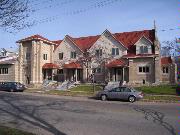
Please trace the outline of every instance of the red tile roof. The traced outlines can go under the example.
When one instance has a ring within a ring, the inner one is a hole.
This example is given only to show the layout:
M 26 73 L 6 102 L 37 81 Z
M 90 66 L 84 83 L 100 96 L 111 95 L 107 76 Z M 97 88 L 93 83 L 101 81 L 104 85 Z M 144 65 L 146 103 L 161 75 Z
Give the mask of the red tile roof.
M 117 59 L 110 62 L 111 63 L 106 64 L 106 67 L 111 68 L 117 67 L 121 67 L 126 66 L 126 62 L 122 59 Z
M 72 38 L 76 45 L 84 52 L 88 49 L 97 41 L 100 36 L 101 35 L 96 35 L 98 36 L 92 36 L 84 37 L 76 38 Z
M 138 31 L 128 32 L 118 33 L 112 34 L 115 38 L 117 40 L 127 47 L 128 48 L 128 52 L 136 54 L 135 53 L 135 48 L 134 44 L 143 36 L 144 36 L 152 42 L 154 42 L 155 38 L 155 31 L 153 28 L 152 30 L 148 30 Z M 79 48 L 83 51 L 87 50 L 88 49 L 97 41 L 100 36 L 101 35 L 96 35 L 98 36 L 92 36 L 76 38 L 73 38 L 69 36 Z
M 69 69 L 82 69 L 82 67 L 79 63 L 75 62 L 72 62 L 68 64 L 64 64 L 64 68 Z
M 171 64 L 172 62 L 172 61 L 171 57 L 162 57 L 161 59 L 161 63 L 162 65 Z
M 49 40 L 48 39 L 43 37 L 40 35 L 36 34 L 36 35 L 31 36 L 20 40 L 16 42 L 19 43 L 24 42 L 24 41 L 37 40 L 42 40 L 52 44 L 58 44 L 54 42 Z
M 128 53 L 136 54 L 134 53 L 136 52 L 134 44 L 143 36 L 144 36 L 152 42 L 154 42 L 155 38 L 155 30 L 153 29 L 151 30 L 136 31 L 130 32 L 116 33 L 112 34 L 115 38 L 117 40 L 123 44 L 124 46 L 128 48 Z M 95 36 L 81 37 L 77 38 L 73 38 L 67 35 L 75 44 L 80 49 L 84 52 L 85 51 L 91 47 L 97 41 L 100 36 L 100 35 Z M 23 41 L 35 39 L 49 41 L 47 42 L 54 43 L 56 45 L 55 48 L 55 50 L 58 46 L 62 41 L 63 40 L 51 41 L 39 35 L 35 35 L 18 41 L 19 42 L 23 42 Z
M 53 42 L 57 45 L 54 45 L 54 52 L 63 40 L 57 40 L 55 41 L 51 41 Z
M 116 38 L 118 40 L 122 42 L 127 48 L 131 48 L 131 46 L 132 46 L 143 36 L 144 36 L 152 42 L 154 42 L 155 38 L 155 31 L 153 28 L 152 30 L 148 30 L 138 31 L 129 32 L 117 33 L 113 34 Z
M 51 63 L 45 63 L 42 68 L 45 69 L 58 69 L 60 67 L 58 65 Z

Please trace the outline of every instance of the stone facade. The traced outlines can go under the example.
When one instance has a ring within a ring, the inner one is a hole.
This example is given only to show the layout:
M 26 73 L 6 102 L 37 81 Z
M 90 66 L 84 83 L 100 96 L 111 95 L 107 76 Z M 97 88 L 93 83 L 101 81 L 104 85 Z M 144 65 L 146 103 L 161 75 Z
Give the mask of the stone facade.
M 118 33 L 112 34 L 106 29 L 101 35 L 77 38 L 73 38 L 67 35 L 63 40 L 51 41 L 41 36 L 37 35 L 32 36 L 18 41 L 19 45 L 19 60 L 18 69 L 19 67 L 18 81 L 26 84 L 28 77 L 31 84 L 41 84 L 43 80 L 48 79 L 60 81 L 71 80 L 76 81 L 87 82 L 92 81 L 92 74 L 96 82 L 113 81 L 127 81 L 125 82 L 132 85 L 141 84 L 148 84 L 166 82 L 171 83 L 175 83 L 174 68 L 172 65 L 168 67 L 170 71 L 168 76 L 163 74 L 159 48 L 160 46 L 154 30 L 149 30 L 132 32 Z M 88 55 L 84 54 L 88 53 Z

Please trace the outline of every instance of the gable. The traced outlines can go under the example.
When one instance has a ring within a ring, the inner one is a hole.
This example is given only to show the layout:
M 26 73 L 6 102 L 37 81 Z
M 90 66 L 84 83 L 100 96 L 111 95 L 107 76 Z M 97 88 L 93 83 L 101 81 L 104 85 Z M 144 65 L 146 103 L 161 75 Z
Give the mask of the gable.
M 143 36 L 134 44 L 137 46 L 151 46 L 153 43 L 144 36 Z
M 124 55 L 124 54 L 127 50 L 127 48 L 121 43 L 114 38 L 110 32 L 106 31 L 104 32 L 103 32 L 99 38 L 89 50 L 92 54 L 94 54 L 96 49 L 102 49 L 104 53 L 104 54 L 111 55 L 112 48 L 119 48 L 120 56 Z

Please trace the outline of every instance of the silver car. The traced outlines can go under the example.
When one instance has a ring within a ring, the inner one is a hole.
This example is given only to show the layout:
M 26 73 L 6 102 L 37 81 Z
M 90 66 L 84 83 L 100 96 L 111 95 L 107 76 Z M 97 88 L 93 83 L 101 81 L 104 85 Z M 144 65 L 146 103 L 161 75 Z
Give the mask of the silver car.
M 135 101 L 143 98 L 143 93 L 138 91 L 133 88 L 127 87 L 115 87 L 117 88 L 113 88 L 109 90 L 100 91 L 97 95 L 97 97 L 104 101 L 108 99 L 117 99 L 128 100 L 130 102 L 135 102 Z

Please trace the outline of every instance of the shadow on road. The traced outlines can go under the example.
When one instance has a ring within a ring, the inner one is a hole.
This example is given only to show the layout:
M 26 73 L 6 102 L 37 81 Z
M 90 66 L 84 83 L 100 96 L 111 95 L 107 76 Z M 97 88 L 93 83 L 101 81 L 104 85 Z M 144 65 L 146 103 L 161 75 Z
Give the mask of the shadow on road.
M 165 129 L 169 131 L 170 134 L 171 132 L 171 135 L 176 135 L 175 130 L 173 127 L 173 126 L 166 122 L 164 120 L 165 115 L 163 113 L 155 111 L 156 110 L 147 109 L 138 107 L 134 107 L 132 108 L 136 111 L 144 114 L 144 118 L 147 120 L 151 120 L 155 123 L 160 125 L 165 128 Z
M 7 106 L 7 110 L 5 107 L 1 106 L 0 107 L 0 111 L 5 113 L 9 115 L 14 117 L 14 118 L 22 120 L 32 125 L 45 130 L 53 134 L 54 135 L 66 135 L 66 134 L 60 131 L 55 127 L 46 121 L 41 118 L 37 116 L 36 111 L 39 107 L 41 107 L 42 105 L 38 106 L 34 105 L 31 106 L 31 110 L 30 111 L 26 110 L 26 106 L 25 108 L 22 108 L 14 104 L 14 101 L 17 101 L 17 97 L 15 96 L 10 95 L 12 96 L 5 95 L 7 96 L 1 96 L 1 100 L 5 102 Z M 50 105 L 52 104 L 45 104 L 45 105 L 42 106 L 52 106 Z

